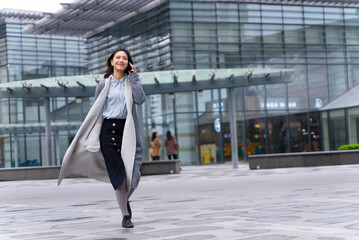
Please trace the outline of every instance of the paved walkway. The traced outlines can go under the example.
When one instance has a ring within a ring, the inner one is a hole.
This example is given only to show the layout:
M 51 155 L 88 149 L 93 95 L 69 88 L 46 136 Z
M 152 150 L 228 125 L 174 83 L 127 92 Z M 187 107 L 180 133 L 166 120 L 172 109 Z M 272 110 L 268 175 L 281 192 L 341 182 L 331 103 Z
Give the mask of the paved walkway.
M 0 182 L 0 239 L 43 240 L 91 240 L 118 240 L 122 239 L 135 240 L 159 239 L 168 240 L 236 239 L 255 240 L 306 240 L 322 240 L 359 239 L 359 165 L 263 170 L 250 171 L 247 164 L 241 163 L 238 169 L 233 169 L 230 164 L 203 166 L 184 166 L 180 174 L 170 175 L 146 176 L 142 178 L 139 189 L 133 195 L 132 202 L 134 229 L 122 229 L 120 211 L 116 205 L 115 197 L 111 185 L 88 179 L 65 179 L 61 187 L 56 187 L 56 180 L 34 181 Z

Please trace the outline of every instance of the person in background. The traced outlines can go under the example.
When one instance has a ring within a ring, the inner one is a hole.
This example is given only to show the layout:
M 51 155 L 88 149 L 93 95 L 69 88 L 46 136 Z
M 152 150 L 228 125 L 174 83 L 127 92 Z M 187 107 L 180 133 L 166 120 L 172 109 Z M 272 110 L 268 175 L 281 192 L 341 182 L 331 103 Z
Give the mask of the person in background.
M 153 132 L 151 142 L 151 154 L 152 160 L 160 160 L 160 150 L 161 144 L 158 138 L 158 134 L 157 132 Z
M 178 159 L 178 144 L 175 136 L 172 136 L 170 131 L 168 130 L 166 134 L 165 142 L 166 154 L 167 155 L 169 160 L 171 160 L 173 156 L 173 160 L 174 159 Z

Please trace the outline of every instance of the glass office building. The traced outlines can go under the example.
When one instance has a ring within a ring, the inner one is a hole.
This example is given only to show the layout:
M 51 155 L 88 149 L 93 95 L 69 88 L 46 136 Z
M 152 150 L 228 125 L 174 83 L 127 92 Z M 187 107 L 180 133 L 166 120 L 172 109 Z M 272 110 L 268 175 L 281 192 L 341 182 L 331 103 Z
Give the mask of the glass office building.
M 85 41 L 84 37 L 74 36 L 22 34 L 22 29 L 28 24 L 32 24 L 44 17 L 44 13 L 39 12 L 8 9 L 2 9 L 0 12 L 0 83 L 43 78 L 63 76 L 81 75 L 87 73 L 87 61 Z M 45 120 L 44 102 L 44 98 L 27 98 L 0 98 L 0 167 L 8 167 L 15 166 L 16 161 L 17 166 L 38 165 L 42 165 L 43 145 L 44 133 L 40 130 L 40 124 Z M 75 99 L 51 98 L 51 104 L 53 121 L 64 120 L 71 120 L 71 114 L 65 112 L 66 106 L 75 104 Z M 8 127 L 13 127 L 18 125 L 19 129 L 9 134 L 4 130 Z M 78 116 L 72 118 L 74 120 L 80 121 Z
M 240 159 L 245 159 L 246 155 L 328 150 L 336 150 L 341 144 L 358 143 L 359 103 L 349 106 L 345 104 L 332 105 L 336 100 L 350 96 L 359 83 L 359 5 L 354 1 L 294 1 L 281 4 L 260 0 L 246 1 L 234 0 L 230 1 L 168 0 L 160 3 L 146 10 L 96 32 L 87 31 L 86 38 L 89 72 L 93 74 L 103 73 L 105 60 L 113 50 L 120 46 L 127 48 L 131 53 L 138 70 L 142 72 L 167 70 L 202 69 L 257 68 L 296 69 L 296 77 L 293 82 L 286 83 L 239 87 L 235 89 L 237 122 L 238 152 Z M 149 96 L 142 110 L 146 146 L 153 131 L 160 132 L 160 139 L 163 144 L 166 131 L 171 130 L 177 137 L 180 147 L 181 164 L 197 164 L 223 162 L 231 158 L 231 136 L 229 128 L 229 115 L 228 89 L 220 88 L 209 90 L 174 93 L 168 88 L 168 93 Z M 77 33 L 70 26 L 67 31 L 59 27 L 58 32 L 73 35 Z M 77 0 L 70 9 L 78 8 L 83 10 L 85 4 Z M 60 146 L 65 147 L 73 135 L 69 134 Z M 43 34 L 51 25 L 39 27 Z M 72 119 L 67 115 L 66 121 L 74 121 L 82 119 Z M 162 159 L 166 159 L 164 148 L 162 148 Z M 46 31 L 56 32 L 56 27 Z M 92 5 L 88 8 L 97 8 Z
M 245 151 L 249 154 L 295 152 L 306 151 L 333 150 L 348 142 L 345 136 L 350 133 L 345 127 L 345 110 L 342 109 L 329 120 L 326 113 L 319 112 L 321 108 L 356 86 L 359 81 L 359 7 L 346 7 L 341 4 L 335 5 L 323 2 L 321 6 L 310 4 L 269 4 L 253 1 L 258 3 L 244 3 L 240 1 L 169 1 L 145 13 L 113 26 L 98 34 L 87 39 L 92 73 L 100 71 L 99 67 L 114 48 L 123 46 L 129 49 L 141 71 L 156 71 L 172 69 L 264 68 L 281 68 L 296 69 L 297 77 L 292 83 L 244 87 L 237 88 L 237 130 L 239 155 L 243 157 Z M 146 102 L 146 111 L 147 137 L 155 129 L 164 134 L 169 129 L 177 132 L 181 146 L 181 159 L 190 163 L 204 162 L 204 153 L 209 153 L 211 162 L 222 161 L 230 156 L 230 136 L 228 124 L 228 105 L 226 88 L 199 92 L 178 93 L 171 95 L 150 96 L 151 100 Z M 222 123 L 222 131 L 217 133 L 213 123 L 219 118 Z M 246 140 L 247 149 L 242 148 Z M 326 126 L 320 122 L 330 122 Z

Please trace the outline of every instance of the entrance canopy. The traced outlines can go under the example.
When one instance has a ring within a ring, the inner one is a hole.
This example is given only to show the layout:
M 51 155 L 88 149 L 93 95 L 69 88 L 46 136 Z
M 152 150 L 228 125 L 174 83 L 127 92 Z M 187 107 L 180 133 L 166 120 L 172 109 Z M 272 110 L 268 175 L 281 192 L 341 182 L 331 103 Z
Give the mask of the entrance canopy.
M 44 18 L 35 23 L 30 25 L 23 30 L 23 33 L 32 34 L 46 34 L 80 36 L 80 35 L 89 37 L 97 33 L 102 32 L 106 29 L 117 24 L 149 10 L 166 1 L 164 0 L 100 0 L 76 0 L 71 3 L 61 3 L 62 9 L 54 13 L 46 13 Z
M 354 87 L 347 92 L 343 94 L 334 100 L 332 101 L 322 108 L 319 110 L 328 110 L 341 109 L 359 106 L 359 101 L 358 97 L 359 93 L 359 85 L 358 85 Z
M 252 85 L 260 85 L 290 82 L 295 79 L 294 70 L 290 69 L 264 69 L 239 68 L 235 69 L 210 69 L 188 70 L 177 70 L 139 73 L 140 78 L 146 95 L 197 91 L 209 89 L 229 88 L 230 115 L 229 119 L 230 123 L 231 137 L 231 142 L 232 146 L 237 146 L 236 128 L 236 106 L 234 94 L 234 87 L 238 87 Z M 17 81 L 0 84 L 0 98 L 44 98 L 45 123 L 5 124 L 0 124 L 0 134 L 13 134 L 15 138 L 17 134 L 45 132 L 46 138 L 46 158 L 49 165 L 52 161 L 52 131 L 57 135 L 58 130 L 75 130 L 80 126 L 81 122 L 62 122 L 52 123 L 50 111 L 50 97 L 88 97 L 93 96 L 97 85 L 103 77 L 102 75 L 84 75 L 80 76 L 58 77 L 21 81 Z M 238 166 L 238 152 L 232 148 L 232 158 L 234 169 Z M 60 157 L 58 154 L 56 158 L 58 163 L 60 162 Z M 56 140 L 56 149 L 59 149 L 59 144 Z M 140 130 L 144 127 L 140 125 Z M 14 159 L 18 159 L 17 155 Z
M 248 68 L 237 68 L 233 69 L 215 69 L 181 70 L 150 72 L 146 72 L 138 73 L 142 83 L 146 95 L 181 92 L 196 91 L 210 89 L 227 88 L 254 85 L 259 85 L 281 83 L 293 81 L 295 77 L 294 69 L 284 69 L 256 68 L 252 69 Z M 74 76 L 46 78 L 20 81 L 15 81 L 0 84 L 0 98 L 16 98 L 49 97 L 86 97 L 93 96 L 97 85 L 103 78 L 103 75 L 79 75 Z

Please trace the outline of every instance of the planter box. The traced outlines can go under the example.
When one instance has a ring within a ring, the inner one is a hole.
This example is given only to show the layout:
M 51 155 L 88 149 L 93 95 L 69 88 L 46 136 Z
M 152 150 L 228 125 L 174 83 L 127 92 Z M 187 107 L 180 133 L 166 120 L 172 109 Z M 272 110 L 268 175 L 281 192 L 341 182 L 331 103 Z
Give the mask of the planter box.
M 345 151 L 329 151 L 309 152 L 291 153 L 271 154 L 249 155 L 249 168 L 253 170 L 256 169 L 286 168 L 289 167 L 302 167 L 323 166 L 336 165 L 355 164 L 359 164 L 359 150 L 349 150 Z
M 10 168 L 6 168 L 0 169 L 0 181 L 30 180 L 54 179 L 58 178 L 60 170 L 60 166 L 52 166 L 50 167 L 26 167 Z M 178 174 L 180 171 L 180 160 L 160 160 L 162 161 L 143 162 L 141 169 L 141 174 L 144 175 L 169 174 L 174 174 L 174 173 Z

